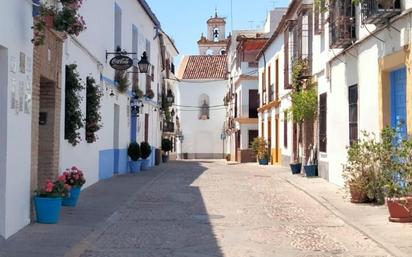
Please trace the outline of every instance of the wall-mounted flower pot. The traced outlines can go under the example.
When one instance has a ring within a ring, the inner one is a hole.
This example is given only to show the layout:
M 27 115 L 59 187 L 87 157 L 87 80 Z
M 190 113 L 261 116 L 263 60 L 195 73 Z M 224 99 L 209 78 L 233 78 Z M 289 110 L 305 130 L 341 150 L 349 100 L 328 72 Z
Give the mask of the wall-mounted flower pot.
M 300 174 L 301 172 L 302 164 L 300 163 L 293 163 L 291 164 L 290 165 L 290 169 L 291 167 L 292 174 Z
M 145 170 L 149 170 L 150 168 L 150 159 L 148 158 L 149 159 L 144 159 L 142 160 L 142 164 L 141 169 L 147 171 Z
M 389 220 L 392 222 L 402 222 L 400 223 L 412 222 L 412 196 L 407 196 L 409 197 L 392 198 L 388 198 L 387 200 L 387 204 L 390 215 Z
M 77 204 L 78 199 L 81 191 L 81 187 L 72 187 L 69 193 L 69 197 L 64 198 L 62 201 L 62 205 L 64 206 L 75 207 Z
M 307 178 L 308 177 L 317 177 L 318 175 L 317 165 L 304 165 L 304 170 Z
M 136 161 L 129 161 L 129 166 L 131 174 L 132 173 L 137 173 L 141 171 L 142 161 L 140 160 Z
M 167 155 L 162 155 L 162 162 L 164 163 L 168 162 L 169 158 L 169 156 Z
M 37 223 L 50 224 L 54 224 L 58 223 L 59 218 L 62 204 L 62 198 L 54 198 L 38 197 L 34 197 L 34 202 L 36 213 L 36 219 Z
M 367 192 L 365 192 L 361 190 L 356 187 L 352 186 L 350 186 L 349 190 L 350 188 L 351 200 L 349 200 L 353 203 L 366 203 L 370 201 L 366 193 Z

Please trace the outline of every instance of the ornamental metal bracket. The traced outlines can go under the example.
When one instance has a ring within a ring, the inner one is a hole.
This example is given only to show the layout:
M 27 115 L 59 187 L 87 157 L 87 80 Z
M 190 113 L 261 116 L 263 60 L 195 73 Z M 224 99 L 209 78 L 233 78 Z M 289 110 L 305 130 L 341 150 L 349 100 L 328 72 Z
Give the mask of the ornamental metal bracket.
M 106 49 L 105 59 L 106 57 L 106 63 L 108 59 L 109 54 L 110 55 L 121 55 L 125 56 L 130 55 L 137 55 L 137 53 L 135 52 L 120 51 L 114 52 L 108 52 Z

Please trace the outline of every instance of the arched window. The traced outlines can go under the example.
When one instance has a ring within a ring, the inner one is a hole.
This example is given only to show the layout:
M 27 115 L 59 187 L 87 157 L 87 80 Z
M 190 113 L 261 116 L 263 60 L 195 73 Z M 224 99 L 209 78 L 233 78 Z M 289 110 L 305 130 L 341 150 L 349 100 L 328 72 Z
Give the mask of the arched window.
M 227 54 L 226 53 L 226 48 L 225 50 L 224 48 L 220 50 L 220 54 L 223 55 Z
M 209 96 L 205 94 L 202 94 L 199 98 L 199 105 L 200 109 L 199 118 L 201 120 L 206 120 L 210 119 L 209 110 Z
M 213 38 L 214 42 L 219 42 L 219 28 L 215 27 L 217 28 L 214 28 L 213 33 Z

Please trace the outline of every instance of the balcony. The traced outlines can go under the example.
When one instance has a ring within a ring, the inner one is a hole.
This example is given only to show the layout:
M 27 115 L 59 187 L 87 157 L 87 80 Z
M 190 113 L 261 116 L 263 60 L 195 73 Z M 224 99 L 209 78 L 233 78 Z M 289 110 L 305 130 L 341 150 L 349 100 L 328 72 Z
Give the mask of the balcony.
M 240 75 L 246 75 L 253 76 L 257 76 L 257 71 L 258 63 L 256 62 L 241 62 L 240 66 L 238 71 Z
M 363 23 L 368 24 L 381 24 L 385 23 L 389 19 L 401 13 L 401 0 L 363 0 L 361 5 L 362 19 Z
M 352 0 L 336 0 L 331 2 L 329 9 L 330 13 L 329 19 L 330 29 L 330 48 L 345 48 L 351 45 L 356 38 L 355 24 L 355 8 L 351 1 Z
M 258 118 L 258 113 L 257 108 L 254 108 L 248 105 L 243 105 L 236 108 L 237 112 L 235 115 L 236 118 Z
M 163 132 L 172 133 L 176 132 L 175 131 L 175 126 L 174 122 L 169 122 L 165 121 L 163 127 Z

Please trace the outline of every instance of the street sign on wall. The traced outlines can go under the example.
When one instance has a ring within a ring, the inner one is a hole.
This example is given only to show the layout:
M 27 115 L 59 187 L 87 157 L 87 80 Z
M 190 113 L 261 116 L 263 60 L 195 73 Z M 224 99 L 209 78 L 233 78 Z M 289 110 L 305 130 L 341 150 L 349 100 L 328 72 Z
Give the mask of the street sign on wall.
M 111 59 L 109 64 L 110 64 L 111 67 L 116 70 L 126 70 L 133 66 L 133 61 L 130 57 L 123 55 L 117 55 Z

